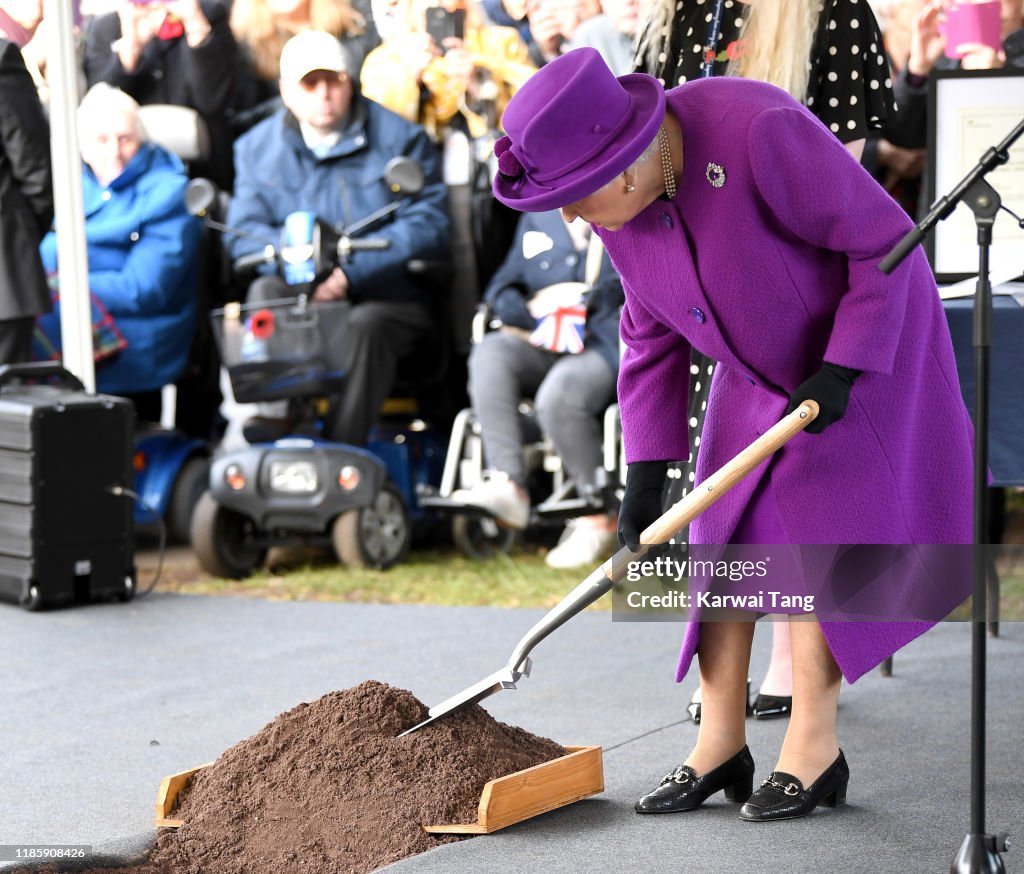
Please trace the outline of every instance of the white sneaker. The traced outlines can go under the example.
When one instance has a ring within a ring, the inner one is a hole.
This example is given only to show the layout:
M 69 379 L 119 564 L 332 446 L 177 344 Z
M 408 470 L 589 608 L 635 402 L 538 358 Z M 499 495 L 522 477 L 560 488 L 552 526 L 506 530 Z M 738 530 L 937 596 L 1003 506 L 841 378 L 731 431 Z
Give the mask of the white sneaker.
M 510 528 L 525 529 L 529 521 L 530 511 L 530 503 L 527 494 L 506 474 L 499 471 L 485 471 L 480 482 L 469 488 L 456 490 L 451 495 L 451 500 L 487 510 L 501 523 Z
M 606 530 L 600 527 L 573 519 L 567 525 L 566 531 L 558 545 L 547 554 L 545 561 L 550 568 L 568 569 L 594 564 L 607 558 L 617 544 L 617 537 L 615 531 Z

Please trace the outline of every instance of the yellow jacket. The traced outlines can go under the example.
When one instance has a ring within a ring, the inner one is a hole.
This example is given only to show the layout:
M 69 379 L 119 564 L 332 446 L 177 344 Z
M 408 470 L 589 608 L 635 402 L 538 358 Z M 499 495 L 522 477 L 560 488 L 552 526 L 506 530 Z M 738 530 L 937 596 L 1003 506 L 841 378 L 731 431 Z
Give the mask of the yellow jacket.
M 488 126 L 486 117 L 473 111 L 467 106 L 465 86 L 461 79 L 450 74 L 444 56 L 435 57 L 423 72 L 422 81 L 428 96 L 421 101 L 421 90 L 401 48 L 401 40 L 390 40 L 368 53 L 360 74 L 363 95 L 413 122 L 423 125 L 433 137 L 438 138 L 444 128 L 458 112 L 466 119 L 471 138 L 486 135 Z M 511 97 L 536 69 L 518 32 L 512 28 L 487 25 L 479 28 L 467 28 L 464 43 L 476 67 L 488 71 L 496 90 L 493 96 L 499 118 Z

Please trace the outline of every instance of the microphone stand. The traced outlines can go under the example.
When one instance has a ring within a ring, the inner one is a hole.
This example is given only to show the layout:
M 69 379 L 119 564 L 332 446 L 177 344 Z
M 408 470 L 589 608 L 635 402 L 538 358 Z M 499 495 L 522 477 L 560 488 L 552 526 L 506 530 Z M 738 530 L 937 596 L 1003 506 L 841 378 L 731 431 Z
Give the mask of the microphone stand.
M 988 537 L 987 476 L 989 385 L 992 313 L 992 293 L 989 274 L 989 254 L 995 217 L 1001 207 L 1000 197 L 984 178 L 988 172 L 1009 161 L 1009 148 L 1024 132 L 1023 119 L 998 146 L 989 148 L 975 166 L 949 193 L 937 200 L 925 218 L 906 234 L 878 266 L 887 276 L 921 242 L 934 225 L 948 217 L 961 200 L 974 212 L 979 250 L 979 270 L 973 309 L 972 345 L 974 350 L 974 416 L 975 436 L 973 474 L 973 566 L 971 730 L 971 830 L 962 843 L 950 869 L 951 874 L 1004 874 L 1005 866 L 1001 855 L 1008 847 L 1005 833 L 987 834 L 984 827 L 985 785 L 986 644 L 986 578 L 988 571 L 984 544 Z

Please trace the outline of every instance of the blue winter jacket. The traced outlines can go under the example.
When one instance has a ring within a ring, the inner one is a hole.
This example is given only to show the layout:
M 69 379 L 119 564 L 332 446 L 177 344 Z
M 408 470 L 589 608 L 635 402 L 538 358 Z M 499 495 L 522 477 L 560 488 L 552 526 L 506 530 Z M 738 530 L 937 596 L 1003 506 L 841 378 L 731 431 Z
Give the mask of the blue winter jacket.
M 526 301 L 543 288 L 560 282 L 584 282 L 587 251 L 577 253 L 559 210 L 538 213 L 524 213 L 520 216 L 515 239 L 502 264 L 492 277 L 484 293 L 484 301 L 493 306 L 501 294 L 510 289 L 522 296 L 521 309 L 526 314 Z M 585 348 L 598 350 L 615 373 L 619 370 L 619 312 L 625 299 L 622 284 L 608 256 L 603 254 L 597 280 L 586 295 L 585 301 L 587 314 L 584 341 Z M 521 326 L 533 325 L 529 316 L 527 322 Z M 502 318 L 501 311 L 494 314 Z
M 357 236 L 387 238 L 391 244 L 387 250 L 358 252 L 342 267 L 349 281 L 351 300 L 419 300 L 427 303 L 425 290 L 412 282 L 405 267 L 410 258 L 441 259 L 448 258 L 449 220 L 438 151 L 422 129 L 366 98 L 354 97 L 349 121 L 339 142 L 321 159 L 306 147 L 294 115 L 283 109 L 250 130 L 235 143 L 236 184 L 226 223 L 255 236 L 257 240 L 235 237 L 228 241 L 232 258 L 261 250 L 261 240 L 277 245 L 286 215 L 304 209 L 332 224 L 350 225 L 395 199 L 384 181 L 385 164 L 399 154 L 416 160 L 425 172 L 424 190 L 407 200 L 385 220 Z
M 155 144 L 143 144 L 118 178 L 104 188 L 85 164 L 83 184 L 90 291 L 106 306 L 127 342 L 127 348 L 96 367 L 97 390 L 113 394 L 152 391 L 176 380 L 185 366 L 193 334 L 197 310 L 196 275 L 201 223 L 185 210 L 184 190 L 188 180 L 180 160 Z M 51 230 L 39 246 L 46 271 L 56 271 L 56 233 Z M 57 309 L 41 319 L 57 319 Z M 57 327 L 47 333 L 59 337 Z

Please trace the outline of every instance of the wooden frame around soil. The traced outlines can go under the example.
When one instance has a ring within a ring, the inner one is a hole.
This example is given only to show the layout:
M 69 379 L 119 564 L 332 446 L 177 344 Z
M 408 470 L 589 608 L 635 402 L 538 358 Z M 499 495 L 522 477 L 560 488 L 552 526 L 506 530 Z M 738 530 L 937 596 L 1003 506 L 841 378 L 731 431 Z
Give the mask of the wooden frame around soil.
M 484 785 L 478 808 L 477 823 L 423 825 L 424 830 L 431 833 L 486 834 L 604 791 L 602 750 L 600 746 L 567 746 L 568 754 L 545 763 L 492 780 Z M 160 785 L 155 806 L 155 826 L 178 829 L 185 821 L 170 816 L 179 795 L 195 773 L 213 763 L 207 764 L 165 777 Z

